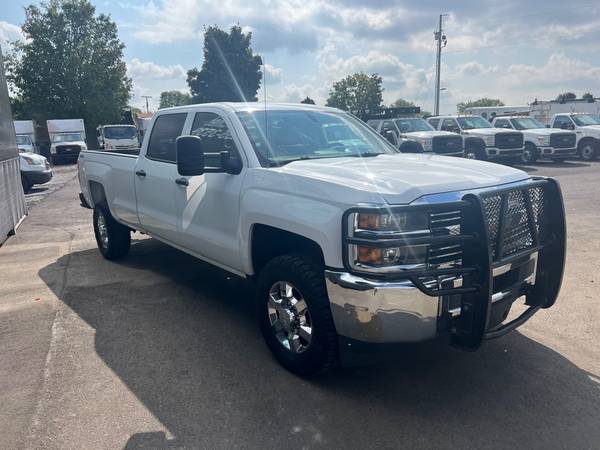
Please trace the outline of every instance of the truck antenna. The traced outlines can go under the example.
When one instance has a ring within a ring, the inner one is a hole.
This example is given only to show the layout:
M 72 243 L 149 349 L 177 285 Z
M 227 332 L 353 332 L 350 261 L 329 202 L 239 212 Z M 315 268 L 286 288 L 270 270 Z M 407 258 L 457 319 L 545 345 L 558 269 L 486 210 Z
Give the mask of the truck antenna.
M 263 80 L 264 102 L 264 108 L 265 130 L 265 136 L 267 148 L 268 150 L 270 147 L 268 140 L 268 132 L 267 111 L 267 93 L 266 72 L 266 64 L 263 56 Z

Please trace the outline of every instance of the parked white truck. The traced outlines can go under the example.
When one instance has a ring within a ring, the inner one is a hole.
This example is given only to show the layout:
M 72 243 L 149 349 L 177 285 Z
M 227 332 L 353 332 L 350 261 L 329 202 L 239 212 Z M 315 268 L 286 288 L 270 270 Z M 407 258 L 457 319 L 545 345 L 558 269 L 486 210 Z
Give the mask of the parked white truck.
M 524 150 L 524 140 L 523 133 L 516 131 L 509 131 L 502 129 L 493 127 L 488 121 L 479 116 L 461 115 L 456 116 L 436 116 L 426 119 L 435 129 L 459 134 L 463 136 L 464 140 L 465 157 L 470 159 L 489 160 L 504 158 L 520 158 Z
M 464 156 L 463 139 L 455 133 L 435 130 L 431 125 L 422 118 L 418 117 L 400 117 L 402 118 L 379 119 L 372 119 L 367 121 L 367 124 L 398 148 L 403 153 L 433 153 L 448 156 Z
M 122 150 L 130 150 L 139 148 L 138 131 L 136 127 L 132 125 L 105 125 L 97 127 L 97 133 L 99 148 L 107 151 Z
M 51 145 L 50 150 L 52 163 L 63 162 L 75 162 L 81 150 L 87 150 L 85 129 L 83 119 L 54 119 L 52 120 L 47 120 L 47 127 Z
M 35 125 L 34 121 L 30 120 L 15 120 L 13 122 L 15 130 L 17 145 L 20 151 L 31 153 L 37 153 L 36 139 L 35 134 Z
M 575 132 L 577 137 L 577 154 L 584 160 L 588 161 L 596 159 L 600 153 L 600 118 L 597 114 L 581 113 L 563 113 L 554 115 L 552 119 L 552 127 L 567 130 L 571 130 Z
M 255 279 L 258 317 L 266 342 L 279 362 L 294 373 L 309 375 L 320 372 L 353 355 L 369 352 L 371 345 L 416 342 L 447 335 L 454 346 L 475 351 L 484 340 L 505 335 L 537 312 L 554 304 L 561 285 L 565 253 L 565 217 L 559 185 L 554 179 L 532 177 L 522 171 L 496 164 L 428 154 L 401 154 L 366 124 L 339 110 L 311 105 L 216 103 L 163 109 L 156 114 L 138 155 L 115 152 L 83 151 L 79 158 L 79 177 L 84 203 L 93 208 L 93 226 L 99 250 L 108 260 L 126 256 L 130 248 L 131 231 L 140 231 L 237 275 Z M 527 305 L 519 316 L 507 322 L 507 315 L 518 298 Z M 345 132 L 327 133 L 330 127 L 343 127 Z
M 539 157 L 551 159 L 556 162 L 563 162 L 566 158 L 575 156 L 577 152 L 576 141 L 576 133 L 557 128 L 547 128 L 536 119 L 524 116 L 507 116 L 505 117 L 496 117 L 492 123 L 494 127 L 522 131 L 525 141 L 525 149 L 521 157 L 521 161 L 526 164 L 534 163 Z

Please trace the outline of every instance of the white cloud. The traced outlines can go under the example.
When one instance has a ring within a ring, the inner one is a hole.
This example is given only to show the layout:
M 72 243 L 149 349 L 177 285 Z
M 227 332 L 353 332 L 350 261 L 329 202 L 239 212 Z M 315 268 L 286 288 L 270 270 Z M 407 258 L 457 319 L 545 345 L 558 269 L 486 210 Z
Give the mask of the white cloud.
M 280 68 L 275 67 L 268 63 L 264 65 L 264 69 L 266 73 L 266 80 L 267 84 L 276 84 L 281 82 L 282 74 L 282 69 Z
M 9 42 L 16 41 L 21 41 L 25 39 L 20 27 L 16 25 L 4 21 L 0 21 L 0 44 L 3 53 L 6 53 L 9 48 Z
M 157 64 L 151 61 L 146 61 L 144 62 L 134 57 L 127 65 L 128 73 L 133 79 L 186 79 L 187 75 L 186 69 L 181 65 L 175 65 L 165 66 Z

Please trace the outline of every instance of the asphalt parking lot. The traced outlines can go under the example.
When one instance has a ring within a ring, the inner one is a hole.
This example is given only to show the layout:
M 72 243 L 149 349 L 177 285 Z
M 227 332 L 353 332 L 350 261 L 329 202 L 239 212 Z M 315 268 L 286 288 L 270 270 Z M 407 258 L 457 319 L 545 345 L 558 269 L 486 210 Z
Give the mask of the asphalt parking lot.
M 538 313 L 523 327 L 502 339 L 488 342 L 476 353 L 456 352 L 438 341 L 408 348 L 387 364 L 338 370 L 308 382 L 289 374 L 272 359 L 254 323 L 251 285 L 137 233 L 129 257 L 117 263 L 104 260 L 97 251 L 92 231 L 90 211 L 79 207 L 75 166 L 60 167 L 62 185 L 47 190 L 45 198 L 30 202 L 30 214 L 16 234 L 0 250 L 0 448 L 453 448 L 600 448 L 600 311 L 598 289 L 600 282 L 600 238 L 597 230 L 600 213 L 600 164 L 575 161 L 560 164 L 544 163 L 525 168 L 532 174 L 557 176 L 562 184 L 568 218 L 568 262 L 561 296 L 554 308 Z

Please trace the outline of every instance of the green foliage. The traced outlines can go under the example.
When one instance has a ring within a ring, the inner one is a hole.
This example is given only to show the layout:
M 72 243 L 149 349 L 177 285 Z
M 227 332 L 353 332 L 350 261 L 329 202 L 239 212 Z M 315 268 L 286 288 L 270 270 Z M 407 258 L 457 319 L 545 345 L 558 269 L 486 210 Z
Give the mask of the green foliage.
M 25 10 L 26 19 L 22 27 L 26 40 L 22 42 L 15 42 L 7 64 L 9 82 L 16 97 L 13 102 L 19 116 L 28 119 L 35 119 L 43 124 L 46 119 L 61 118 L 83 118 L 88 129 L 92 130 L 101 123 L 112 123 L 118 121 L 130 97 L 131 81 L 126 74 L 126 65 L 123 59 L 123 45 L 118 37 L 116 24 L 107 15 L 95 13 L 95 8 L 88 0 L 51 0 L 47 3 L 27 6 Z
M 299 103 L 306 104 L 316 104 L 314 100 L 311 98 L 307 96 Z
M 390 104 L 390 107 L 412 107 L 416 106 L 413 102 L 400 98 Z
M 257 101 L 257 93 L 262 77 L 261 69 L 262 61 L 260 56 L 254 55 L 250 45 L 252 33 L 243 33 L 240 25 L 233 25 L 228 33 L 215 26 L 208 27 L 204 34 L 204 59 L 201 70 L 194 68 L 188 71 L 187 81 L 190 88 L 193 103 L 201 103 L 223 101 Z
M 484 97 L 474 101 L 462 102 L 457 104 L 457 111 L 460 113 L 464 112 L 467 108 L 472 107 L 481 107 L 500 106 L 504 106 L 504 104 L 501 100 Z
M 383 88 L 381 87 L 382 77 L 376 74 L 368 75 L 361 72 L 350 75 L 339 81 L 335 82 L 327 100 L 327 106 L 339 108 L 348 111 L 353 111 L 357 112 L 372 109 L 380 108 L 382 103 L 382 96 Z
M 576 94 L 572 92 L 564 92 L 566 93 L 559 94 L 556 98 L 556 100 L 560 102 L 564 102 L 574 100 L 577 98 Z
M 594 102 L 595 100 L 593 93 L 587 92 L 583 94 L 581 98 L 589 102 Z
M 165 91 L 161 93 L 160 98 L 160 102 L 159 109 L 178 106 L 188 105 L 191 101 L 191 96 L 187 93 L 183 93 L 174 89 L 173 91 Z

